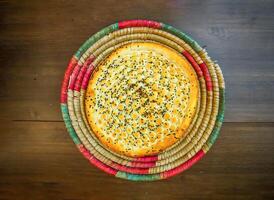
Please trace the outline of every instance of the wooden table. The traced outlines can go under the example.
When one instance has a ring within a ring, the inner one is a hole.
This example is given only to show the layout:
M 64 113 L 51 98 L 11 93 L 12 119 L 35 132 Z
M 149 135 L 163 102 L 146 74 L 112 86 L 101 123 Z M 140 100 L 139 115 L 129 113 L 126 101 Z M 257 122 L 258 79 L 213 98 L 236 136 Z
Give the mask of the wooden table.
M 274 1 L 243 0 L 179 1 L 150 0 L 136 1 L 66 1 L 0 1 L 0 84 L 0 132 L 1 136 L 0 155 L 0 199 L 130 199 L 245 199 L 274 199 L 274 193 Z M 219 61 L 226 79 L 227 95 L 225 122 L 219 138 L 210 152 L 198 163 L 186 172 L 168 180 L 149 183 L 131 182 L 111 177 L 89 164 L 78 151 L 66 131 L 59 109 L 59 93 L 64 71 L 71 56 L 88 37 L 105 26 L 120 20 L 138 18 L 152 19 L 170 24 L 188 33 L 202 45 L 206 45 L 210 55 Z

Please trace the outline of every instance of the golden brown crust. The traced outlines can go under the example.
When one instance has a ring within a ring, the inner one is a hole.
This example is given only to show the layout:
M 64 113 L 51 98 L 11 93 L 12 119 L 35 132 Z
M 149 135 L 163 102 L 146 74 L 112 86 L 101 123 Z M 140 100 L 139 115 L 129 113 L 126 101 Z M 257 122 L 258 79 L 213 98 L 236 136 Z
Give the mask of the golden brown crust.
M 198 98 L 199 90 L 198 79 L 193 69 L 183 56 L 165 46 L 159 44 L 145 42 L 147 43 L 133 43 L 125 45 L 114 52 L 102 63 L 97 68 L 90 80 L 86 93 L 85 104 L 87 119 L 92 129 L 101 142 L 116 152 L 135 157 L 153 155 L 162 151 L 176 142 L 183 137 L 195 114 Z

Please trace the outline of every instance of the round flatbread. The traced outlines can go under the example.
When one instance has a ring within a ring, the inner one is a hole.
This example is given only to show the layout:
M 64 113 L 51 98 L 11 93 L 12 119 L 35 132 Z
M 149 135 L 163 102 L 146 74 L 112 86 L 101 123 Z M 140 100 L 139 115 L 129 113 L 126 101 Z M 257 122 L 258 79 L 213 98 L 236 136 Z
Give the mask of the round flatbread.
M 125 44 L 113 52 L 96 68 L 91 77 L 87 89 L 85 99 L 85 110 L 87 119 L 90 126 L 94 133 L 103 144 L 114 151 L 127 156 L 136 157 L 147 156 L 157 154 L 174 144 L 178 140 L 183 137 L 193 118 L 196 110 L 199 94 L 199 84 L 197 76 L 192 67 L 186 59 L 175 51 L 165 46 L 156 43 L 144 42 Z

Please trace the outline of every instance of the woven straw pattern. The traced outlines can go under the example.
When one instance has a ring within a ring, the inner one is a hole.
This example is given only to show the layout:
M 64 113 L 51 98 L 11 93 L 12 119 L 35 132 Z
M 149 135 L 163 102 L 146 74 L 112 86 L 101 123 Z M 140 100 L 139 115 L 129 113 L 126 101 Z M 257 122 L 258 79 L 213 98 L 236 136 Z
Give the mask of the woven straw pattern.
M 199 160 L 211 147 L 218 136 L 224 118 L 225 88 L 223 76 L 220 68 L 217 63 L 213 62 L 207 54 L 206 50 L 200 47 L 197 42 L 184 33 L 171 26 L 158 22 L 146 20 L 130 20 L 116 23 L 105 28 L 94 35 L 86 41 L 74 55 L 68 65 L 64 78 L 61 91 L 61 109 L 65 124 L 72 139 L 84 156 L 94 165 L 106 172 L 114 176 L 130 180 L 143 181 L 148 181 L 164 179 L 175 175 L 187 169 Z M 124 156 L 105 148 L 95 136 L 92 131 L 87 122 L 84 109 L 84 101 L 86 89 L 91 75 L 93 71 L 101 61 L 105 59 L 111 52 L 125 44 L 135 42 L 142 42 L 142 41 L 162 44 L 173 49 L 185 57 L 192 66 L 196 73 L 199 79 L 200 95 L 195 116 L 188 129 L 185 137 L 172 146 L 156 156 L 140 157 L 135 158 Z

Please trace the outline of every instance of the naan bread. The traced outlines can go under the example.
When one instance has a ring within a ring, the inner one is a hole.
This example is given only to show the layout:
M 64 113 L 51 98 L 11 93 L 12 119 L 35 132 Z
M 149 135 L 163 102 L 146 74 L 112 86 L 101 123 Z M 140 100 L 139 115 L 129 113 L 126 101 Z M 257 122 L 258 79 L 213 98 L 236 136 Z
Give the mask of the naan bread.
M 94 133 L 102 143 L 112 150 L 121 154 L 133 157 L 147 156 L 157 154 L 169 147 L 183 137 L 193 118 L 196 110 L 199 94 L 199 83 L 195 72 L 192 67 L 184 57 L 168 47 L 155 43 L 143 42 L 138 43 L 132 43 L 125 45 L 113 52 L 96 68 L 91 78 L 86 92 L 85 103 L 85 110 L 88 122 Z

